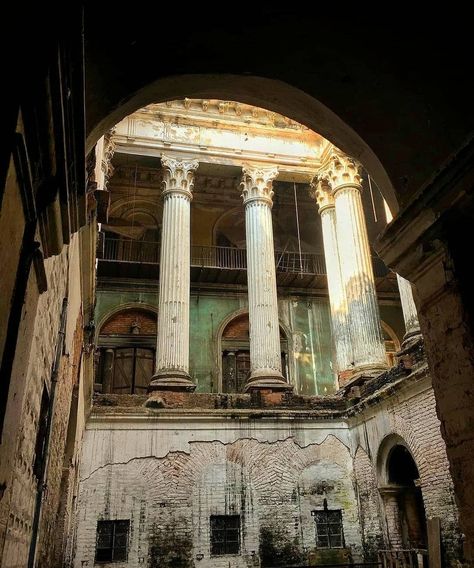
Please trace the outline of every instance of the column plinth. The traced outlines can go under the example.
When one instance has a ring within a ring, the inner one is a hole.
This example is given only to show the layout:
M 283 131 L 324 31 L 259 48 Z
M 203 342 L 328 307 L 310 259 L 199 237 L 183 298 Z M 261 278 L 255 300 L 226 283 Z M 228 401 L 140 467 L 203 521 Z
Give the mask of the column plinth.
M 162 156 L 163 174 L 163 196 L 164 200 L 160 263 L 160 275 L 156 369 L 149 386 L 149 391 L 193 391 L 196 387 L 189 374 L 189 315 L 190 293 L 190 205 L 194 180 L 194 173 L 198 166 L 197 160 L 178 160 L 170 157 Z
M 278 390 L 292 390 L 292 386 L 287 383 L 282 374 L 275 263 L 271 209 L 272 205 L 272 181 L 278 174 L 277 168 L 258 168 L 244 165 L 242 179 L 242 195 L 245 208 L 247 252 L 247 267 L 250 333 L 250 360 L 251 368 L 245 391 L 269 389 L 273 391 Z

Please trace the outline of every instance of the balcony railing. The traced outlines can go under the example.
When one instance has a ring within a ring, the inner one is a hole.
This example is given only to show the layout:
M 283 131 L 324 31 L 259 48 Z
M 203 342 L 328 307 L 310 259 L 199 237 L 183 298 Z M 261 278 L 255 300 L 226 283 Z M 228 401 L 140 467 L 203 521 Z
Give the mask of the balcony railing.
M 159 264 L 160 256 L 160 242 L 139 241 L 128 239 L 105 238 L 101 259 L 107 261 L 113 261 L 150 264 Z M 199 267 L 240 270 L 247 270 L 246 249 L 218 246 L 200 246 L 192 245 L 191 250 L 191 266 Z M 291 252 L 287 251 L 275 251 L 275 263 L 277 272 L 281 272 L 320 276 L 326 274 L 325 260 L 323 254 Z M 376 276 L 385 276 L 388 271 L 384 264 L 378 257 L 374 257 L 374 271 Z
M 384 568 L 428 568 L 428 554 L 427 550 L 421 549 L 392 549 L 390 550 L 378 550 L 378 556 L 379 564 Z

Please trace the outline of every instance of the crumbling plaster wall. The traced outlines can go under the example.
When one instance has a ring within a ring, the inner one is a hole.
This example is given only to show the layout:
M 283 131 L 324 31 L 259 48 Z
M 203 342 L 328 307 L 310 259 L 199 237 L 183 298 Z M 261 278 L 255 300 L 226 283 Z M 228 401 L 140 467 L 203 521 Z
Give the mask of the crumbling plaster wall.
M 153 566 L 198 566 L 219 568 L 256 566 L 270 538 L 276 547 L 285 547 L 287 563 L 301 559 L 306 551 L 315 547 L 315 526 L 310 511 L 322 507 L 326 497 L 329 508 L 342 508 L 346 542 L 357 560 L 362 550 L 347 428 L 341 423 L 326 424 L 289 418 L 241 419 L 211 415 L 195 419 L 176 415 L 172 417 L 129 419 L 125 423 L 117 416 L 110 422 L 105 418 L 91 421 L 86 432 L 82 465 L 75 566 L 92 565 L 94 560 L 97 519 L 131 519 L 131 527 L 128 566 L 146 562 Z M 241 514 L 241 555 L 211 557 L 209 516 L 213 514 Z

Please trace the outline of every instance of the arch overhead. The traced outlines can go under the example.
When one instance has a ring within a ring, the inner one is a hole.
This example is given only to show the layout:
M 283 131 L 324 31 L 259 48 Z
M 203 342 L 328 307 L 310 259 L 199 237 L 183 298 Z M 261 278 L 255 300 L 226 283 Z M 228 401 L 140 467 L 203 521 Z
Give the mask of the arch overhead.
M 307 93 L 282 81 L 254 76 L 244 76 L 228 74 L 211 75 L 194 74 L 167 77 L 148 84 L 123 101 L 106 116 L 101 118 L 90 131 L 87 140 L 88 152 L 100 137 L 127 116 L 149 104 L 181 99 L 209 99 L 230 100 L 245 103 L 278 113 L 302 124 L 327 139 L 340 149 L 358 160 L 371 175 L 380 189 L 392 212 L 398 211 L 399 207 L 397 198 L 391 181 L 381 162 L 374 152 L 354 130 L 326 106 Z

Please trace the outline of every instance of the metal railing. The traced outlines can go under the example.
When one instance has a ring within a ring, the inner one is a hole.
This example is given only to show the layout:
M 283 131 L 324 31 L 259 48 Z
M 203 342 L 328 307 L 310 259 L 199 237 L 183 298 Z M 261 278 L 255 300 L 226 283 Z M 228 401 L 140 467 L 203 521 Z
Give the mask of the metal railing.
M 160 260 L 160 243 L 151 241 L 141 241 L 130 239 L 123 239 L 106 237 L 104 241 L 101 259 L 108 261 L 114 261 L 153 264 L 158 264 Z M 246 249 L 220 246 L 202 246 L 192 245 L 191 250 L 191 266 L 198 266 L 212 268 L 246 270 L 247 264 Z M 302 253 L 291 251 L 275 251 L 275 265 L 278 272 L 308 275 L 326 275 L 325 259 L 323 254 L 309 253 Z M 379 257 L 373 257 L 373 263 L 375 276 L 384 276 L 389 272 Z
M 428 568 L 428 554 L 427 550 L 421 549 L 391 549 L 389 550 L 378 550 L 378 556 L 379 564 L 384 568 Z

